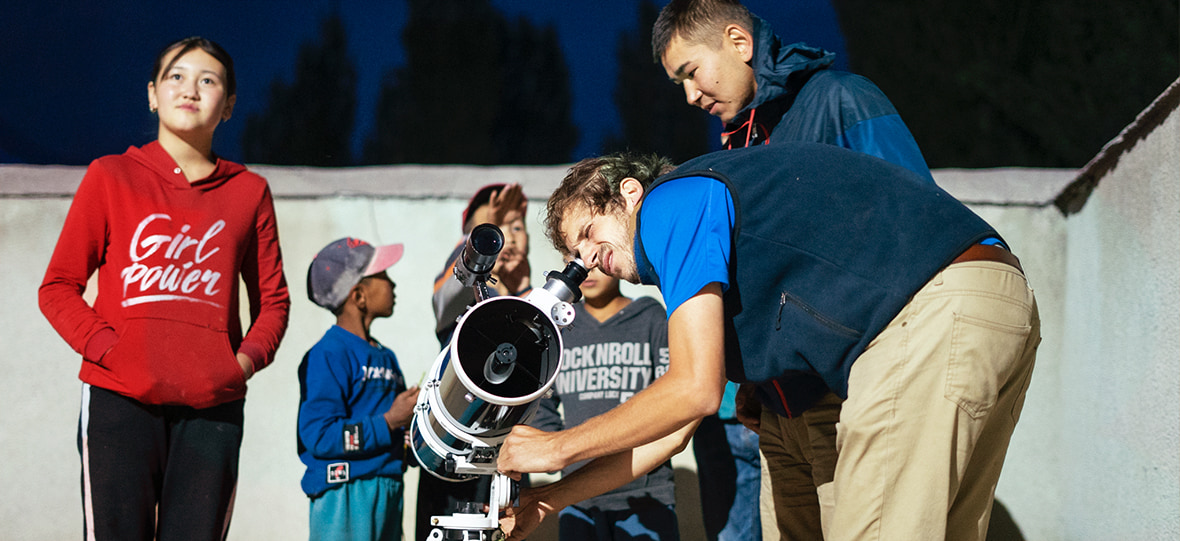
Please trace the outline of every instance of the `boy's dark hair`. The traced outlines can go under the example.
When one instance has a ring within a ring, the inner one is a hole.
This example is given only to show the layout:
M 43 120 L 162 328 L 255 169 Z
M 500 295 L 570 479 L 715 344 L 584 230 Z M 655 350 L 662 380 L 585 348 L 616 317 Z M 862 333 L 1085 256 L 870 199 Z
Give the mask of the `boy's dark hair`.
M 673 169 L 672 161 L 655 154 L 644 155 L 624 152 L 600 157 L 581 160 L 572 166 L 563 181 L 548 199 L 545 223 L 547 236 L 555 248 L 564 256 L 570 255 L 561 233 L 563 217 L 566 210 L 577 204 L 585 205 L 592 213 L 597 214 L 618 210 L 625 205 L 619 186 L 624 178 L 634 178 L 639 180 L 645 189 L 658 177 Z
M 737 24 L 748 32 L 753 33 L 753 19 L 749 11 L 736 0 L 672 0 L 663 7 L 653 27 L 652 36 L 652 51 L 654 63 L 659 64 L 672 39 L 679 36 L 691 45 L 701 43 L 713 46 L 722 35 L 722 31 L 728 24 Z
M 193 36 L 172 43 L 162 49 L 157 55 L 152 70 L 152 83 L 158 83 L 160 76 L 170 70 L 178 59 L 191 50 L 199 49 L 209 54 L 221 63 L 225 69 L 225 79 L 226 96 L 236 95 L 236 79 L 232 57 L 218 44 L 211 40 L 197 36 Z M 166 66 L 162 64 L 164 59 L 171 51 L 179 49 L 177 53 Z

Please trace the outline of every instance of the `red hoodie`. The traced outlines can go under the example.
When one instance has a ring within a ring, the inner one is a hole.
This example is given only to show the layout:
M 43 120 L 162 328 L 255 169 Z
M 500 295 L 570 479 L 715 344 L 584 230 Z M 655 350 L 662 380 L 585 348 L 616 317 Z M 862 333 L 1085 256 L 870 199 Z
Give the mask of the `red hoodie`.
M 190 184 L 174 161 L 156 141 L 141 148 L 130 147 L 125 154 L 102 157 L 90 165 L 76 194 L 39 291 L 40 309 L 57 331 L 83 358 L 80 380 L 133 398 L 143 403 L 208 407 L 245 397 L 246 381 L 235 356 L 238 351 L 252 358 L 255 372 L 271 363 L 287 325 L 290 301 L 284 275 L 271 193 L 265 179 L 232 162 L 219 159 L 211 176 Z M 246 285 L 252 323 L 244 338 L 239 317 L 239 277 Z M 82 298 L 88 277 L 98 269 L 98 292 L 92 309 Z

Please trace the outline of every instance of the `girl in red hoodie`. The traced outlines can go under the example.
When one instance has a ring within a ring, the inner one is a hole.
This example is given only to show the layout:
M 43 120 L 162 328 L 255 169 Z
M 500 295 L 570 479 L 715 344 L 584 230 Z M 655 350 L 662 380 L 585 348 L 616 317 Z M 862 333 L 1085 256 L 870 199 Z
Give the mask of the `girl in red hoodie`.
M 83 357 L 80 378 L 83 382 L 79 434 L 86 539 L 223 539 L 229 525 L 236 482 L 247 379 L 271 362 L 288 322 L 289 296 L 283 272 L 272 198 L 266 181 L 243 166 L 218 158 L 212 151 L 212 137 L 218 124 L 230 118 L 236 98 L 232 59 L 217 43 L 195 36 L 169 45 L 158 55 L 147 88 L 149 109 L 158 115 L 158 140 L 93 162 L 78 188 L 39 292 L 40 309 L 56 330 Z M 245 335 L 239 317 L 239 280 L 245 283 L 252 320 Z M 97 294 L 92 307 L 82 298 L 89 278 L 97 270 Z

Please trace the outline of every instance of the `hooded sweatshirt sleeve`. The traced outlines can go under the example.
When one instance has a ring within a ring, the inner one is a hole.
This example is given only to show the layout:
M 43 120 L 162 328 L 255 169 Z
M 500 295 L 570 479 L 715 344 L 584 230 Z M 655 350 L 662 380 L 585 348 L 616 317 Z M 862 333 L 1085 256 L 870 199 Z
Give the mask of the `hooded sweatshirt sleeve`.
M 290 302 L 289 293 L 282 267 L 282 260 L 272 194 L 267 186 L 257 208 L 254 239 L 243 260 L 242 274 L 247 290 L 252 323 L 239 348 L 239 352 L 251 357 L 255 371 L 260 370 L 271 363 L 288 324 Z
M 67 343 L 87 361 L 98 362 L 104 354 L 118 339 L 116 331 L 83 298 L 88 279 L 105 259 L 109 228 L 107 212 L 110 202 L 104 187 L 105 174 L 101 161 L 95 161 L 89 167 L 76 193 L 39 290 L 39 307 L 46 318 Z

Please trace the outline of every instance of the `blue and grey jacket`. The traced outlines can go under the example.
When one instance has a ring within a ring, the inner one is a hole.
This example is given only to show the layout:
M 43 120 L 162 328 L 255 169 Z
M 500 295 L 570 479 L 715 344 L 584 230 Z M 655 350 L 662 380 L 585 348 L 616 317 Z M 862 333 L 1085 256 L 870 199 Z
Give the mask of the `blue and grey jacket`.
M 835 57 L 834 53 L 800 43 L 784 44 L 765 21 L 754 15 L 754 55 L 752 60 L 757 88 L 753 100 L 726 125 L 727 147 L 734 148 L 791 141 L 807 141 L 831 144 L 875 156 L 902 166 L 933 182 L 927 165 L 912 135 L 890 101 L 876 85 L 862 76 L 830 69 Z

